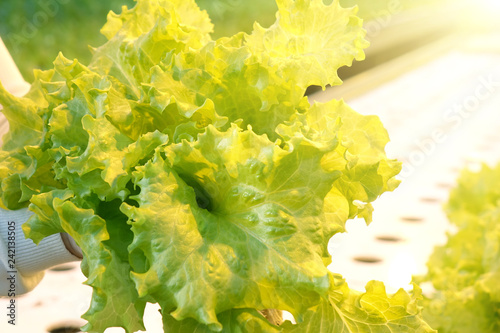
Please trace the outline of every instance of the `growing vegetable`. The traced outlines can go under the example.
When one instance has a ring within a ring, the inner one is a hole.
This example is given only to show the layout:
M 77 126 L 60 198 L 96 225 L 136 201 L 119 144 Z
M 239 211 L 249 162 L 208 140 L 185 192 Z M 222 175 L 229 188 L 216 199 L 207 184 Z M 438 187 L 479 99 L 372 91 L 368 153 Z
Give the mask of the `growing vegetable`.
M 436 248 L 428 262 L 428 274 L 417 279 L 421 282 L 430 282 L 436 291 L 425 299 L 424 318 L 440 332 L 447 333 L 464 333 L 474 332 L 483 333 L 498 332 L 500 328 L 500 215 L 499 201 L 500 197 L 500 165 L 493 168 L 484 165 L 481 171 L 476 173 L 465 170 L 458 181 L 458 185 L 451 193 L 446 209 L 450 222 L 457 227 L 457 231 L 449 234 L 447 243 Z
M 90 309 L 83 316 L 88 322 L 84 331 L 102 332 L 109 327 L 123 327 L 128 333 L 144 329 L 142 318 L 146 302 L 160 303 L 165 332 L 432 332 L 422 319 L 417 301 L 421 293 L 416 285 L 411 296 L 403 290 L 389 297 L 380 282 L 370 282 L 365 293 L 350 290 L 342 278 L 325 268 L 332 261 L 326 245 L 333 235 L 344 230 L 346 220 L 357 216 L 371 222 L 371 202 L 384 192 L 396 189 L 400 163 L 385 156 L 384 147 L 389 137 L 376 116 L 359 116 L 342 101 L 310 105 L 304 93 L 309 85 L 341 84 L 336 69 L 364 58 L 364 31 L 354 8 L 342 9 L 336 1 L 327 6 L 320 0 L 278 0 L 277 22 L 267 29 L 255 24 L 252 34 L 239 33 L 229 38 L 211 40 L 212 23 L 192 0 L 139 0 L 134 8 L 110 14 L 102 32 L 109 41 L 93 51 L 93 58 L 88 67 L 59 55 L 50 71 L 36 71 L 31 91 L 23 98 L 15 98 L 0 87 L 0 102 L 11 125 L 0 154 L 1 197 L 3 206 L 11 210 L 27 206 L 36 213 L 28 222 L 24 232 L 37 243 L 50 234 L 67 231 L 85 253 L 81 268 L 94 292 Z M 265 309 L 286 310 L 293 314 L 298 324 L 271 325 L 258 311 Z

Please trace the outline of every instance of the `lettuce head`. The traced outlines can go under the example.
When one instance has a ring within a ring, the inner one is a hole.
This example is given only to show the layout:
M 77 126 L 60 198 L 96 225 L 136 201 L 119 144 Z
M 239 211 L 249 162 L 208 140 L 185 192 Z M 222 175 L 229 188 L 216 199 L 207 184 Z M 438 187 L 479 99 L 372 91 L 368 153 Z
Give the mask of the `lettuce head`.
M 370 282 L 365 293 L 350 290 L 340 275 L 327 271 L 331 258 L 326 246 L 333 235 L 345 231 L 345 221 L 356 216 L 371 222 L 371 201 L 398 186 L 399 162 L 387 158 L 384 151 L 389 136 L 376 116 L 361 116 L 341 101 L 310 104 L 304 94 L 309 85 L 341 85 L 336 69 L 364 58 L 365 32 L 354 8 L 342 8 L 336 0 L 327 5 L 320 0 L 277 0 L 276 22 L 267 28 L 255 23 L 252 34 L 240 33 L 213 41 L 213 26 L 206 12 L 200 10 L 193 0 L 138 0 L 134 8 L 123 7 L 121 14 L 110 13 L 102 31 L 108 42 L 93 50 L 93 59 L 88 65 L 58 55 L 52 70 L 34 72 L 35 79 L 28 94 L 17 99 L 0 86 L 0 102 L 11 127 L 0 152 L 0 204 L 7 209 L 29 208 L 36 213 L 25 226 L 24 233 L 36 243 L 53 233 L 68 232 L 82 249 L 84 255 L 81 268 L 93 290 L 91 306 L 83 316 L 89 323 L 82 330 L 101 333 L 108 327 L 123 327 L 127 333 L 144 329 L 143 316 L 146 303 L 159 303 L 166 332 L 432 332 L 420 315 L 418 287 L 411 296 L 402 290 L 390 297 L 381 282 Z M 266 309 L 287 310 L 296 320 L 278 326 L 266 320 L 259 311 Z

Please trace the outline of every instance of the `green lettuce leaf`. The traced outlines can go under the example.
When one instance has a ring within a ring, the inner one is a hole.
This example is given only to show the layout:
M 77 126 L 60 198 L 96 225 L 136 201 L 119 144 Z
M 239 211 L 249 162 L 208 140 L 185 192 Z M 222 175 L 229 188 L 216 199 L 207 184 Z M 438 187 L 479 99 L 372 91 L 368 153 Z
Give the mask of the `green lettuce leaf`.
M 385 146 L 389 140 L 388 135 L 377 116 L 363 116 L 357 113 L 342 101 L 333 100 L 327 103 L 316 103 L 304 114 L 297 113 L 289 122 L 278 126 L 277 131 L 286 142 L 299 133 L 306 137 L 313 144 L 319 147 L 326 147 L 334 142 L 338 142 L 337 147 L 322 158 L 322 167 L 327 170 L 338 170 L 342 172 L 342 176 L 337 179 L 329 194 L 325 199 L 325 211 L 338 225 L 338 231 L 345 231 L 345 222 L 348 218 L 363 217 L 367 223 L 371 222 L 371 216 L 372 208 L 370 203 L 384 192 L 394 190 L 399 185 L 399 181 L 394 178 L 401 170 L 401 163 L 394 160 L 387 159 L 385 155 Z
M 282 326 L 282 332 L 290 333 L 337 332 L 423 332 L 436 332 L 421 318 L 420 309 L 417 303 L 421 298 L 421 290 L 415 285 L 411 296 L 405 291 L 401 289 L 391 297 L 387 295 L 383 283 L 376 281 L 372 281 L 367 284 L 365 293 L 351 290 L 339 275 L 331 274 L 332 283 L 330 291 L 326 299 L 306 313 L 303 322 L 293 325 L 289 322 L 285 322 Z
M 500 190 L 500 165 L 493 168 L 484 165 L 480 172 L 464 171 L 460 177 L 458 185 L 451 193 L 445 209 L 451 223 L 457 226 L 457 231 L 449 234 L 447 244 L 437 247 L 427 263 L 428 273 L 424 276 L 416 277 L 415 281 L 430 283 L 435 290 L 424 299 L 424 318 L 440 332 L 497 332 L 500 328 L 500 286 L 498 282 L 500 277 Z
M 87 332 L 103 332 L 109 327 L 122 327 L 129 333 L 144 330 L 143 317 L 146 301 L 139 299 L 138 294 L 130 277 L 131 270 L 126 249 L 133 237 L 129 228 L 126 223 L 127 219 L 124 215 L 120 214 L 115 202 L 98 203 L 98 207 L 93 207 L 91 202 L 81 202 L 68 190 L 58 190 L 37 195 L 32 198 L 31 209 L 36 213 L 23 227 L 24 231 L 37 243 L 50 234 L 61 232 L 67 232 L 79 244 L 84 256 L 81 266 L 82 271 L 87 277 L 86 284 L 90 285 L 93 289 L 91 304 L 89 309 L 83 316 L 89 323 L 81 329 Z M 90 208 L 78 207 L 85 206 Z
M 138 1 L 136 6 L 131 9 L 123 8 L 122 14 L 118 15 L 111 12 L 108 16 L 108 21 L 101 31 L 108 38 L 108 42 L 95 50 L 90 67 L 100 74 L 109 74 L 121 81 L 125 86 L 130 97 L 139 100 L 143 94 L 141 85 L 149 81 L 151 68 L 156 65 L 170 52 L 179 52 L 191 48 L 200 48 L 211 40 L 210 35 L 213 27 L 205 11 L 201 11 L 193 0 L 150 0 L 146 1 Z
M 304 95 L 305 89 L 299 86 L 293 81 L 288 81 L 276 74 L 277 68 L 258 61 L 256 57 L 245 41 L 248 36 L 242 33 L 229 38 L 224 38 L 209 43 L 200 50 L 192 50 L 178 54 L 167 62 L 163 62 L 164 66 L 168 66 L 174 77 L 196 97 L 192 104 L 201 105 L 208 100 L 213 101 L 215 109 L 218 114 L 228 118 L 231 123 L 240 123 L 243 129 L 250 125 L 257 134 L 266 134 L 274 141 L 277 137 L 275 130 L 276 126 L 282 122 L 287 120 L 298 110 L 303 110 L 309 105 Z M 154 80 L 152 84 L 154 91 L 163 92 L 162 88 L 163 82 Z M 288 103 L 281 103 L 284 99 Z
M 321 281 L 327 279 L 323 258 L 328 256 L 327 248 L 328 240 L 341 229 L 328 218 L 330 212 L 324 210 L 324 200 L 341 174 L 341 170 L 325 170 L 322 164 L 324 158 L 338 146 L 336 139 L 319 146 L 298 135 L 288 141 L 291 148 L 284 150 L 271 142 L 264 136 L 257 136 L 251 131 L 242 131 L 234 125 L 228 132 L 220 132 L 211 127 L 193 143 L 184 142 L 166 147 L 162 152 L 165 156 L 165 161 L 159 154 L 154 162 L 139 169 L 134 175 L 134 183 L 141 188 L 141 194 L 133 198 L 139 203 L 138 207 L 124 205 L 122 209 L 130 218 L 135 238 L 130 250 L 147 261 L 138 263 L 142 270 L 133 276 L 141 295 L 153 295 L 164 309 L 171 309 L 173 317 L 179 320 L 191 317 L 206 325 L 221 329 L 216 313 L 233 308 L 271 308 L 284 309 L 298 316 L 312 304 L 307 302 L 321 294 Z M 176 261 L 170 259 L 168 267 L 163 264 L 175 253 Z M 244 272 L 240 266 L 242 258 L 246 263 Z M 206 262 L 208 267 L 199 266 L 199 262 Z M 365 176 L 380 177 L 374 172 Z M 248 285 L 248 279 L 257 283 Z M 342 225 L 349 216 L 344 215 Z M 323 286 L 327 288 L 329 283 L 323 282 Z M 158 235 L 157 230 L 165 231 Z
M 310 105 L 304 94 L 309 84 L 340 84 L 336 69 L 363 58 L 364 33 L 355 9 L 342 9 L 336 0 L 329 6 L 318 0 L 278 0 L 277 22 L 266 30 L 257 24 L 252 32 L 211 40 L 212 23 L 192 0 L 138 0 L 135 8 L 124 8 L 121 14 L 110 13 L 102 32 L 109 42 L 93 50 L 93 58 L 88 66 L 59 54 L 51 71 L 35 71 L 35 79 L 28 94 L 18 99 L 0 87 L 0 102 L 12 127 L 0 151 L 1 205 L 12 210 L 28 206 L 36 213 L 25 226 L 25 234 L 38 244 L 44 237 L 64 231 L 73 237 L 83 252 L 82 270 L 93 293 L 90 309 L 83 316 L 88 322 L 84 330 L 101 333 L 109 327 L 123 327 L 127 333 L 143 329 L 142 319 L 146 302 L 159 303 L 166 332 L 209 331 L 244 332 L 330 331 L 339 329 L 350 332 L 401 330 L 405 332 L 428 332 L 417 307 L 418 288 L 413 298 L 402 291 L 389 298 L 380 283 L 370 283 L 366 293 L 354 292 L 326 269 L 332 260 L 327 245 L 333 234 L 345 231 L 346 220 L 357 216 L 371 222 L 371 203 L 385 192 L 395 190 L 400 164 L 387 158 L 384 149 L 389 138 L 378 118 L 359 115 L 341 101 Z M 276 326 L 260 314 L 267 309 L 290 311 L 299 323 Z M 483 289 L 494 288 L 493 278 L 482 281 Z
M 257 311 L 253 309 L 233 309 L 221 313 L 218 318 L 223 328 L 221 332 L 230 333 L 251 333 L 255 332 L 276 333 L 284 332 L 278 327 L 273 325 Z M 180 321 L 178 321 L 168 314 L 163 314 L 163 320 L 164 330 L 167 332 L 178 333 L 191 332 L 204 333 L 208 333 L 212 332 L 208 326 L 200 323 L 193 319 L 187 319 Z
M 278 74 L 286 80 L 293 80 L 299 87 L 306 88 L 311 85 L 316 85 L 324 87 L 328 85 L 337 85 L 342 82 L 337 74 L 337 68 L 352 64 L 353 59 L 364 60 L 363 48 L 369 46 L 365 38 L 365 32 L 362 28 L 362 21 L 356 15 L 357 7 L 346 9 L 341 7 L 337 1 L 333 1 L 330 5 L 325 5 L 323 0 L 277 0 L 278 9 L 277 20 L 268 30 L 256 23 L 253 32 L 248 38 L 248 45 L 259 58 L 260 62 L 267 63 L 272 67 L 277 66 Z
M 132 274 L 141 295 L 152 295 L 164 309 L 171 309 L 173 317 L 179 320 L 192 317 L 205 324 L 221 329 L 216 313 L 234 308 L 274 308 L 285 309 L 297 315 L 313 304 L 328 287 L 328 275 L 320 256 L 329 239 L 323 231 L 322 200 L 339 173 L 322 171 L 320 163 L 322 154 L 314 147 L 300 144 L 292 151 L 284 151 L 266 138 L 249 131 L 241 131 L 235 124 L 228 132 L 220 132 L 211 127 L 193 143 L 185 142 L 164 147 L 165 161 L 159 153 L 155 159 L 134 173 L 134 184 L 141 188 L 140 194 L 132 198 L 138 202 L 138 207 L 123 205 L 122 210 L 130 219 L 135 238 L 130 250 L 146 257 L 145 271 Z
M 339 332 L 349 333 L 354 332 L 435 332 L 423 320 L 420 314 L 420 308 L 417 303 L 422 298 L 420 289 L 415 284 L 412 296 L 402 289 L 392 296 L 387 295 L 384 286 L 381 282 L 373 281 L 367 284 L 365 293 L 351 290 L 340 276 L 335 274 L 330 274 L 331 287 L 327 296 L 321 299 L 320 303 L 307 311 L 301 322 L 294 324 L 288 321 L 279 326 L 271 325 L 260 313 L 250 309 L 242 309 L 226 311 L 220 314 L 219 318 L 224 328 L 222 332 L 239 332 L 294 333 Z M 170 316 L 164 316 L 165 331 L 178 332 L 190 332 L 207 333 L 211 332 L 208 327 L 192 319 L 177 321 Z

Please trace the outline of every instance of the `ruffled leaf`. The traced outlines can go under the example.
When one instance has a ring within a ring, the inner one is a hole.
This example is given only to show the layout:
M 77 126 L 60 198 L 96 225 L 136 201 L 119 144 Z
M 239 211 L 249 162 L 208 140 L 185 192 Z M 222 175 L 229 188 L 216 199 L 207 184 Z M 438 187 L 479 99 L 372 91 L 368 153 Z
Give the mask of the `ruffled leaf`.
M 298 315 L 316 300 L 328 285 L 327 272 L 321 257 L 328 241 L 323 232 L 322 200 L 339 174 L 321 170 L 321 153 L 311 145 L 297 143 L 294 151 L 284 151 L 266 138 L 233 126 L 228 132 L 219 132 L 211 127 L 193 143 L 186 142 L 164 147 L 165 161 L 158 153 L 153 161 L 138 169 L 134 176 L 134 183 L 142 190 L 135 198 L 139 207 L 124 205 L 121 210 L 129 217 L 135 237 L 130 249 L 131 253 L 138 253 L 146 261 L 136 263 L 133 275 L 140 295 L 152 295 L 166 311 L 179 320 L 191 317 L 216 329 L 222 328 L 217 319 L 217 313 L 239 307 L 285 309 Z
M 353 59 L 364 60 L 365 56 L 363 50 L 368 44 L 364 37 L 366 33 L 362 26 L 362 21 L 356 15 L 357 7 L 346 9 L 341 7 L 338 0 L 334 0 L 331 4 L 325 5 L 323 0 L 277 0 L 278 10 L 276 23 L 266 29 L 255 23 L 253 32 L 248 38 L 248 44 L 254 54 L 259 55 L 261 62 L 278 67 L 278 74 L 286 80 L 293 80 L 299 86 L 305 88 L 311 85 L 316 85 L 324 87 L 328 85 L 337 85 L 342 82 L 337 74 L 338 67 L 351 66 Z

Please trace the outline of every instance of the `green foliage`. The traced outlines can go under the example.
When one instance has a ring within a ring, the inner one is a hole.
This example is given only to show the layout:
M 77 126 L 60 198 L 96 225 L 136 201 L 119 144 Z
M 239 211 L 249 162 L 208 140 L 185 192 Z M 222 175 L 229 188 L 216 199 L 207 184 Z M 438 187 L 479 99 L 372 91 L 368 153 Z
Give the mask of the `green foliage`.
M 342 9 L 336 1 L 326 6 L 319 0 L 278 0 L 278 20 L 267 29 L 257 24 L 250 35 L 242 32 L 230 37 L 211 40 L 212 25 L 208 17 L 192 0 L 139 0 L 134 8 L 111 14 L 102 30 L 108 41 L 96 50 L 88 66 L 59 54 L 51 70 L 37 72 L 29 94 L 18 99 L 0 87 L 0 101 L 11 126 L 0 154 L 1 204 L 10 210 L 28 206 L 36 213 L 25 226 L 25 233 L 37 243 L 54 232 L 68 232 L 83 250 L 82 270 L 93 290 L 92 304 L 83 317 L 89 321 L 83 330 L 102 333 L 107 327 L 123 327 L 128 333 L 143 329 L 142 317 L 146 302 L 160 303 L 166 332 L 209 331 L 242 332 L 432 332 L 420 315 L 418 286 L 411 296 L 403 290 L 389 297 L 380 282 L 369 282 L 366 293 L 351 291 L 342 279 L 326 270 L 332 259 L 326 248 L 331 236 L 343 231 L 346 220 L 357 216 L 371 222 L 372 201 L 399 185 L 394 177 L 401 169 L 400 163 L 386 158 L 384 148 L 389 138 L 378 117 L 358 115 L 342 101 L 310 105 L 304 95 L 309 84 L 340 84 L 336 69 L 364 58 L 365 34 L 355 9 Z M 298 321 L 273 327 L 258 311 L 265 309 L 289 310 Z
M 59 52 L 63 52 L 69 59 L 77 58 L 84 63 L 88 63 L 92 57 L 89 51 L 89 45 L 94 46 L 100 45 L 107 40 L 99 32 L 100 27 L 106 22 L 106 15 L 110 10 L 119 11 L 122 5 L 132 6 L 135 0 L 110 0 L 104 1 L 82 0 L 24 0 L 22 1 L 0 1 L 0 36 L 8 48 L 26 80 L 30 82 L 34 79 L 33 72 L 34 68 L 49 69 L 53 60 Z
M 494 168 L 486 166 L 478 173 L 464 171 L 459 180 L 457 188 L 453 190 L 446 208 L 450 222 L 456 226 L 459 231 L 448 234 L 448 242 L 444 245 L 436 248 L 429 260 L 427 276 L 417 277 L 417 282 L 431 282 L 436 292 L 425 299 L 424 318 L 441 333 L 467 333 L 471 332 L 486 333 L 499 332 L 500 326 L 500 165 Z
M 275 15 L 277 8 L 275 1 L 265 0 L 255 0 L 251 1 L 245 0 L 195 0 L 202 10 L 206 10 L 209 14 L 215 26 L 214 33 L 215 38 L 231 36 L 241 31 L 248 33 L 252 32 L 254 22 L 257 22 L 266 28 L 275 22 Z
M 441 3 L 450 2 L 451 4 L 451 0 L 421 0 L 417 1 L 413 0 L 339 0 L 340 4 L 344 7 L 358 6 L 360 10 L 358 15 L 365 20 L 370 20 L 380 18 L 382 22 L 386 22 L 391 19 L 391 16 L 403 11 L 409 10 L 428 5 L 433 5 Z

